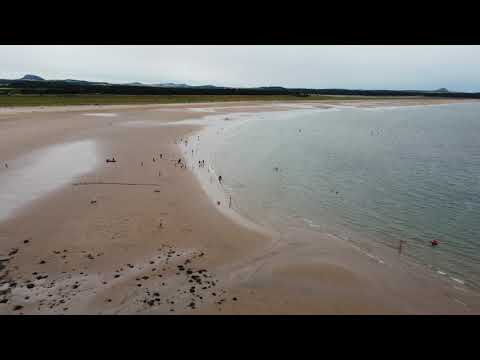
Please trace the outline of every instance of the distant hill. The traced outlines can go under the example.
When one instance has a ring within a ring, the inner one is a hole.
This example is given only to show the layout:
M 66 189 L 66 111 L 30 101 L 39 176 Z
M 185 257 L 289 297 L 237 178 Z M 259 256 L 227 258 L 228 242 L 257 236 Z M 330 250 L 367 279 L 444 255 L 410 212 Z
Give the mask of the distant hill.
M 269 90 L 286 90 L 286 88 L 277 86 L 266 86 L 264 87 L 259 87 L 256 89 Z
M 185 84 L 167 83 L 161 83 L 157 84 L 151 84 L 150 86 L 158 87 L 175 88 L 183 88 L 190 87 L 189 85 Z
M 26 74 L 25 76 L 18 80 L 38 81 L 43 81 L 46 80 L 41 77 L 36 75 Z
M 423 96 L 443 98 L 475 98 L 480 99 L 480 92 L 452 92 L 445 88 L 434 90 L 381 90 L 344 89 L 328 88 L 321 89 L 309 88 L 287 88 L 279 86 L 247 87 L 224 87 L 212 85 L 190 85 L 182 83 L 165 83 L 145 84 L 138 82 L 119 84 L 103 82 L 94 82 L 74 79 L 54 80 L 48 80 L 36 75 L 28 74 L 20 79 L 0 79 L 0 95 L 23 94 L 27 95 L 42 94 L 100 94 L 123 95 L 263 95 L 285 95 L 303 97 L 320 95 L 339 96 Z
M 232 89 L 229 87 L 222 87 L 211 85 L 201 85 L 197 86 L 191 86 L 192 88 L 205 89 Z
M 147 85 L 139 82 L 133 82 L 129 83 L 126 83 L 121 85 L 130 86 L 149 86 L 151 85 Z
M 62 80 L 68 83 L 79 84 L 91 84 L 89 83 L 91 82 L 82 80 L 68 79 L 64 79 L 66 80 Z

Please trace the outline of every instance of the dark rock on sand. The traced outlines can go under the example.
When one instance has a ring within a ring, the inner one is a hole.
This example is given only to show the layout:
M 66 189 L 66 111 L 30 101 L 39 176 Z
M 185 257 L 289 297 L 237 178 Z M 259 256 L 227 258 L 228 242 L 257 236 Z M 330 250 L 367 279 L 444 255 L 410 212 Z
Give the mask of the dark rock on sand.
M 16 254 L 18 252 L 18 248 L 13 248 L 8 254 L 8 256 L 12 256 Z
M 12 309 L 15 311 L 17 311 L 23 309 L 23 306 L 21 305 L 17 305 Z

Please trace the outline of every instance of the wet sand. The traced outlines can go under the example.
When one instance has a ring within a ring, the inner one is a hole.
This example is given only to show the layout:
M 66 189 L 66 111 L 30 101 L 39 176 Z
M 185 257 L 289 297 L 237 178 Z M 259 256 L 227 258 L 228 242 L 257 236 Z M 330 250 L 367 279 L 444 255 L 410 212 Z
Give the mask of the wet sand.
M 297 237 L 252 229 L 223 214 L 205 193 L 190 169 L 174 164 L 182 155 L 175 141 L 191 135 L 202 127 L 191 125 L 165 126 L 118 126 L 127 123 L 169 122 L 200 117 L 211 114 L 289 110 L 285 104 L 249 103 L 74 107 L 0 111 L 0 179 L 12 171 L 25 172 L 31 164 L 22 159 L 37 151 L 61 144 L 85 141 L 94 142 L 98 158 L 98 164 L 16 210 L 0 221 L 0 314 L 348 314 L 379 314 L 480 313 L 479 296 L 463 286 L 449 283 L 403 260 L 393 250 L 373 248 L 370 253 L 381 253 L 384 264 L 367 255 L 351 244 L 328 235 L 306 231 Z M 376 102 L 374 106 L 399 106 L 399 101 Z M 326 107 L 335 102 L 323 103 L 304 102 L 309 105 Z M 440 99 L 421 101 L 431 103 L 445 103 Z M 407 105 L 419 105 L 420 101 L 411 99 Z M 116 158 L 116 163 L 106 163 L 105 158 Z M 78 155 L 65 152 L 74 162 Z M 352 101 L 334 103 L 348 106 Z M 371 106 L 363 100 L 361 106 Z

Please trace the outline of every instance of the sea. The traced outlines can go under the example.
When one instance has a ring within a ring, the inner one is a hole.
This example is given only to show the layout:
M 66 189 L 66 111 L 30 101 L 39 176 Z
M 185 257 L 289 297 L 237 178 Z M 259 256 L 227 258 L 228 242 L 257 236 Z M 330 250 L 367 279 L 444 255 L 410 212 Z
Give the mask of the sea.
M 271 111 L 208 116 L 201 121 L 210 125 L 190 138 L 185 153 L 190 153 L 192 166 L 205 174 L 205 167 L 198 168 L 198 161 L 204 160 L 210 184 L 216 184 L 224 193 L 222 203 L 249 220 L 281 232 L 298 226 L 350 240 L 366 239 L 396 250 L 402 241 L 402 251 L 404 255 L 442 275 L 473 288 L 480 289 L 480 103 L 461 104 L 364 108 L 349 106 L 335 106 L 331 108 L 301 107 L 284 111 Z M 438 241 L 437 247 L 430 244 L 434 239 Z M 222 176 L 222 183 L 218 183 L 218 176 Z

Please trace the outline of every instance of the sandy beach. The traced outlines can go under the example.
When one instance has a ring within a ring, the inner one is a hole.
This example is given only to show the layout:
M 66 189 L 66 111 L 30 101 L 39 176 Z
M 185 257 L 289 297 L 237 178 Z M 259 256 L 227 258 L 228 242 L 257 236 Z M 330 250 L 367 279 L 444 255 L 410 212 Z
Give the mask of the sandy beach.
M 177 141 L 191 136 L 203 127 L 198 125 L 152 126 L 147 125 L 201 118 L 206 115 L 269 111 L 287 111 L 299 106 L 331 107 L 336 105 L 370 107 L 442 104 L 465 100 L 419 99 L 406 100 L 273 103 L 264 102 L 145 105 L 80 106 L 0 109 L 0 177 L 29 171 L 50 148 L 51 158 L 59 157 L 58 163 L 52 163 L 38 168 L 29 181 L 41 183 L 44 176 L 70 171 L 70 177 L 63 175 L 54 189 L 22 194 L 26 200 L 19 207 L 14 203 L 21 195 L 14 193 L 11 208 L 5 205 L 4 218 L 0 218 L 0 314 L 480 314 L 480 295 L 460 284 L 452 283 L 401 257 L 394 250 L 370 244 L 362 248 L 328 234 L 320 234 L 305 230 L 300 238 L 247 226 L 224 214 L 210 198 L 185 162 Z M 71 159 L 61 144 L 78 144 L 78 152 L 88 149 L 98 158 L 96 163 L 81 173 L 75 172 L 77 153 Z M 112 156 L 117 162 L 106 163 Z M 16 183 L 8 183 L 15 190 Z M 315 241 L 320 235 L 323 241 Z

